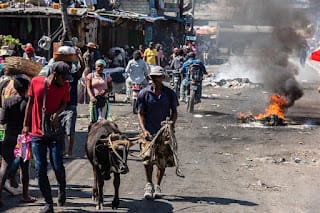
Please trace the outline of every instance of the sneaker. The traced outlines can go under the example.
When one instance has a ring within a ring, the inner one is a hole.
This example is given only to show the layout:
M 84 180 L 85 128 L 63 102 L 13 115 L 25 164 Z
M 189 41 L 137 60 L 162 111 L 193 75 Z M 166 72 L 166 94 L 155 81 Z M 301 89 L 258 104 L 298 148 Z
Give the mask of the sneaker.
M 161 198 L 162 197 L 161 190 L 160 186 L 158 185 L 155 186 L 154 198 Z
M 153 189 L 153 184 L 151 183 L 147 183 L 144 189 L 145 190 L 144 197 L 145 199 L 149 200 L 153 198 L 154 188 Z
M 43 207 L 45 208 L 40 209 L 40 213 L 54 213 L 53 205 L 47 204 Z

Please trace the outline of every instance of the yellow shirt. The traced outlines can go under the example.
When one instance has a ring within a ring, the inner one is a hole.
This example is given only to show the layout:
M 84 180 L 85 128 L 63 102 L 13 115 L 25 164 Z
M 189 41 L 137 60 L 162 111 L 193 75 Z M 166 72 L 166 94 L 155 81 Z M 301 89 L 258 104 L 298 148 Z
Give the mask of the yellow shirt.
M 157 53 L 158 52 L 154 49 L 151 50 L 150 48 L 147 48 L 144 53 L 145 60 L 147 64 L 154 65 L 156 65 Z

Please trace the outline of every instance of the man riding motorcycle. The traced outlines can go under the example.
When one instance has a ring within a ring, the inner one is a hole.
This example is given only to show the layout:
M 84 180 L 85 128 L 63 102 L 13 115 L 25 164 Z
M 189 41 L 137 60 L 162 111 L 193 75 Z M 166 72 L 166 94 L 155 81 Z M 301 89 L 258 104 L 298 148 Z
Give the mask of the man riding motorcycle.
M 170 64 L 170 68 L 172 71 L 172 76 L 171 85 L 174 87 L 172 88 L 176 93 L 179 98 L 180 88 L 182 77 L 180 71 L 180 69 L 182 66 L 184 62 L 184 53 L 182 49 L 179 49 L 176 53 L 176 57 L 174 58 Z
M 130 100 L 130 96 L 132 92 L 132 83 L 142 84 L 141 85 L 145 88 L 148 84 L 147 77 L 149 73 L 149 69 L 148 66 L 143 59 L 142 60 L 141 54 L 138 50 L 133 53 L 133 59 L 130 60 L 125 70 L 126 82 L 126 98 L 125 102 L 131 101 Z
M 186 95 L 187 89 L 190 83 L 190 81 L 196 81 L 199 86 L 196 92 L 195 97 L 195 103 L 199 103 L 201 102 L 202 90 L 202 86 L 203 74 L 207 74 L 206 68 L 205 67 L 202 61 L 198 59 L 196 59 L 196 55 L 193 51 L 188 53 L 188 58 L 186 62 L 184 62 L 180 70 L 181 74 L 183 74 L 184 78 L 181 83 L 180 90 L 180 97 L 179 101 L 186 101 Z

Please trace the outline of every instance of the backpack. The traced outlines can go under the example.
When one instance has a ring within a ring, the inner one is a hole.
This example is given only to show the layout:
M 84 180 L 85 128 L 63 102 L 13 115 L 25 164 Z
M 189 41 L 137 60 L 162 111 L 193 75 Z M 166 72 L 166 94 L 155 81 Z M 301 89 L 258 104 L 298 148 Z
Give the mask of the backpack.
M 199 62 L 194 63 L 193 61 L 189 66 L 189 75 L 191 80 L 198 81 L 202 81 L 203 79 L 203 74 L 202 69 Z

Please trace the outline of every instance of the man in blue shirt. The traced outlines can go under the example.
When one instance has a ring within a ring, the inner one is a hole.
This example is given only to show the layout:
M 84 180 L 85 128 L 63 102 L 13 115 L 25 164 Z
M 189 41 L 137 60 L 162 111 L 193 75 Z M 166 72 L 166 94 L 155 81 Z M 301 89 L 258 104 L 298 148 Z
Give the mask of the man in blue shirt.
M 181 83 L 180 90 L 180 97 L 179 101 L 185 101 L 186 93 L 188 85 L 189 87 L 190 75 L 190 67 L 193 65 L 198 65 L 201 73 L 201 79 L 197 79 L 199 84 L 198 90 L 196 91 L 196 95 L 195 99 L 196 103 L 199 103 L 201 101 L 202 89 L 202 75 L 207 73 L 206 69 L 202 61 L 198 59 L 196 59 L 196 55 L 194 52 L 190 52 L 189 54 L 188 52 L 188 60 L 185 62 L 183 64 L 180 70 L 181 74 L 185 77 L 184 78 Z M 196 79 L 192 79 L 190 80 L 194 80 Z
M 165 76 L 163 68 L 159 66 L 151 67 L 151 71 L 149 75 L 152 81 L 152 84 L 140 91 L 137 101 L 138 114 L 138 118 L 140 126 L 142 133 L 145 138 L 149 138 L 154 135 L 160 130 L 161 126 L 161 122 L 166 120 L 168 116 L 173 123 L 175 123 L 177 119 L 177 107 L 179 104 L 175 92 L 171 89 L 163 85 L 162 82 Z M 154 162 L 149 159 L 144 161 L 147 183 L 145 187 L 145 191 L 144 195 L 145 199 L 157 198 L 161 196 L 161 192 L 160 185 L 162 179 L 165 172 L 165 165 L 157 165 L 156 186 L 154 187 L 152 179 L 153 167 Z

